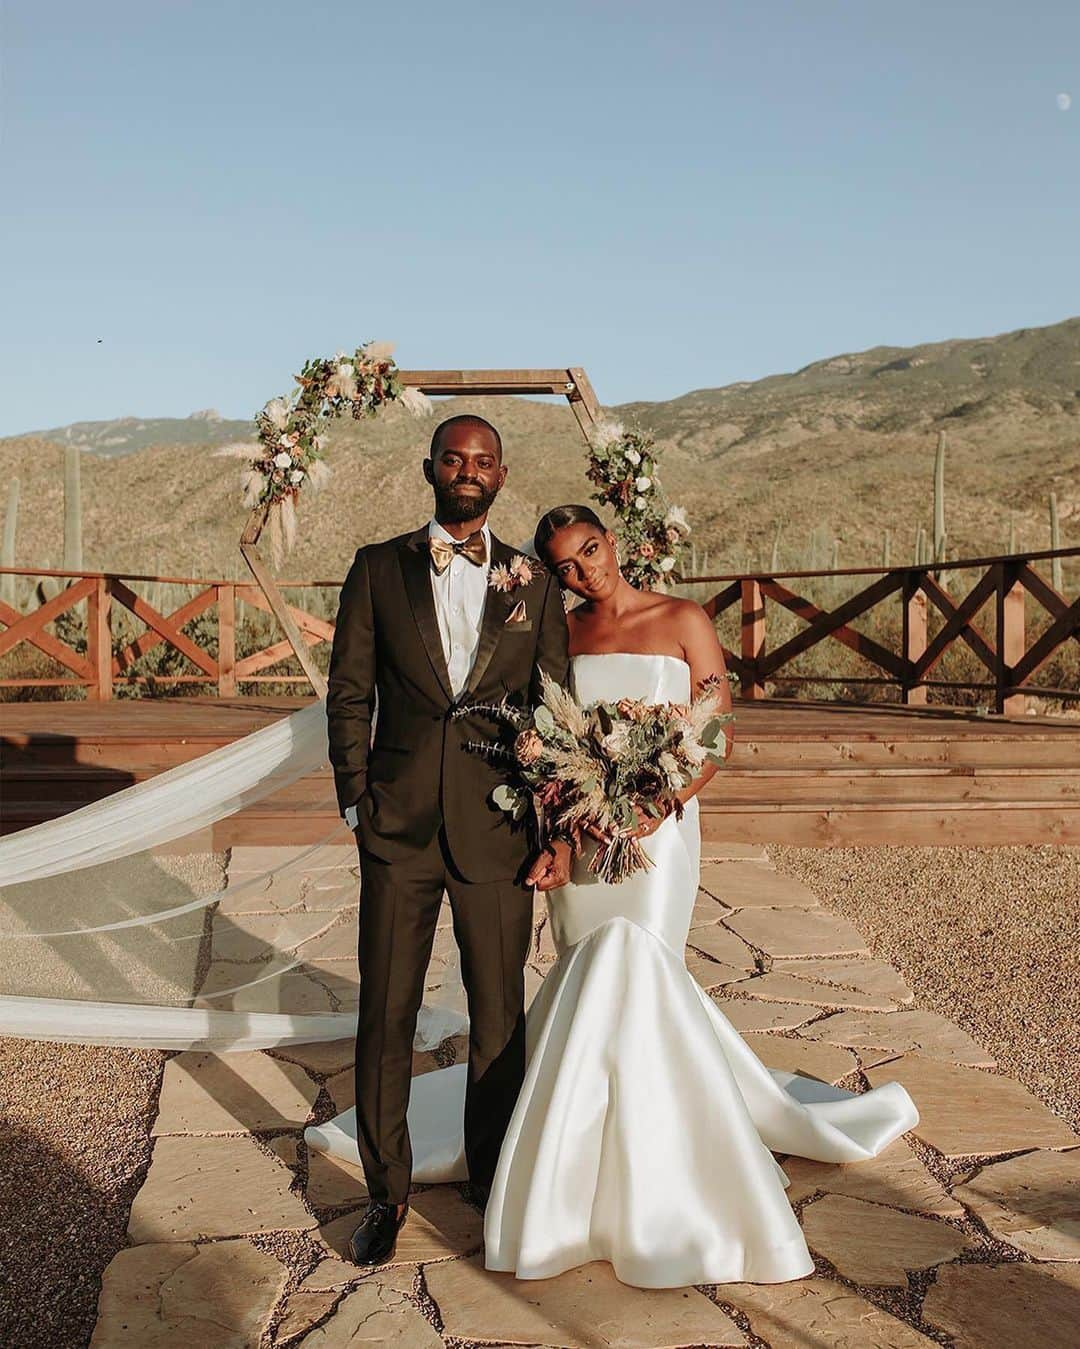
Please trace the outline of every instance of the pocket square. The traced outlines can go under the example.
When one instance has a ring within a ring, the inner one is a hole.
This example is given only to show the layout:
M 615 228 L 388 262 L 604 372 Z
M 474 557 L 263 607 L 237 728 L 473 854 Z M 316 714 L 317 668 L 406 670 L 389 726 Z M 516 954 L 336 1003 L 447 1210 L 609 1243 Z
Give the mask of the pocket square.
M 505 620 L 505 625 L 515 625 L 527 622 L 527 612 L 524 600 L 519 600 Z

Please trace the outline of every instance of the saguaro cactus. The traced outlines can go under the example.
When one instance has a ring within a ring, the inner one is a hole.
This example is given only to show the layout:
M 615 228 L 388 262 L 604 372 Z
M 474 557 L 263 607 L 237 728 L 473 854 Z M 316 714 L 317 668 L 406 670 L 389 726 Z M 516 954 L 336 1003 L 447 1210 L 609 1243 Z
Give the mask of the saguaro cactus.
M 782 529 L 782 524 L 778 522 L 776 528 L 771 551 L 770 568 L 771 572 L 775 573 L 779 568 L 779 547 Z
M 945 554 L 946 531 L 945 526 L 945 492 L 944 477 L 946 436 L 943 431 L 939 431 L 934 470 L 934 549 L 933 556 L 935 561 L 943 561 Z
M 890 566 L 890 530 L 886 528 L 883 532 L 882 555 L 881 566 L 887 570 Z
M 1053 551 L 1061 548 L 1060 533 L 1060 523 L 1056 493 L 1051 491 L 1049 499 L 1050 515 L 1050 546 Z M 1052 586 L 1060 593 L 1064 590 L 1062 559 L 1056 556 L 1051 562 L 1052 574 Z
M 0 565 L 7 567 L 15 567 L 15 551 L 17 516 L 20 492 L 20 479 L 14 476 L 10 481 L 5 512 L 2 542 L 0 546 Z M 16 602 L 15 575 L 5 574 L 0 579 L 0 596 L 7 604 L 14 606 Z
M 65 449 L 64 472 L 64 548 L 63 567 L 77 571 L 83 566 L 82 544 L 81 483 L 81 452 L 76 445 L 67 445 Z
M 829 543 L 829 530 L 827 525 L 821 524 L 814 526 L 810 534 L 808 547 L 803 570 L 814 571 L 823 569 Z
M 944 480 L 946 436 L 944 431 L 939 431 L 935 460 L 934 477 L 934 505 L 932 554 L 926 560 L 939 563 L 946 561 L 947 532 L 945 526 L 945 485 Z M 938 570 L 933 573 L 935 581 L 942 581 L 942 575 Z
M 926 534 L 925 528 L 921 522 L 917 528 L 914 552 L 914 565 L 919 566 L 923 565 Z
M 834 536 L 832 543 L 832 549 L 830 565 L 830 569 L 833 574 L 829 579 L 829 588 L 831 597 L 835 601 L 841 589 L 840 579 L 835 574 L 839 568 L 840 539 Z

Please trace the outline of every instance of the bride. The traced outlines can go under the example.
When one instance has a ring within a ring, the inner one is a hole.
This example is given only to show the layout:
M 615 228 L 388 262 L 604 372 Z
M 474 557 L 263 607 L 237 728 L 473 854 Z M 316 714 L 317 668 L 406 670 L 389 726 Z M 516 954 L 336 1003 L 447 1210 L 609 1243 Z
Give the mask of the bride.
M 546 894 L 557 959 L 527 1012 L 527 1072 L 501 1150 L 484 1220 L 485 1266 L 526 1279 L 545 1279 L 592 1260 L 607 1260 L 623 1283 L 652 1288 L 741 1281 L 780 1282 L 811 1274 L 814 1264 L 784 1191 L 787 1181 L 772 1152 L 836 1163 L 870 1158 L 918 1122 L 917 1111 L 903 1086 L 892 1082 L 859 1095 L 765 1067 L 686 969 L 683 955 L 698 887 L 700 838 L 697 794 L 717 769 L 711 764 L 682 794 L 684 813 L 659 820 L 641 814 L 636 833 L 655 865 L 617 885 L 603 883 L 587 871 L 593 839 L 576 859 L 570 883 Z M 714 627 L 698 604 L 633 588 L 621 575 L 612 532 L 585 506 L 563 506 L 544 514 L 535 534 L 536 550 L 565 588 L 583 601 L 568 614 L 572 691 L 581 704 L 626 698 L 685 703 L 709 676 L 726 673 Z M 408 1111 L 416 1183 L 466 1180 L 462 1131 L 466 1065 L 454 1065 L 414 1079 Z M 350 1110 L 304 1133 L 309 1146 L 357 1164 L 355 1111 Z

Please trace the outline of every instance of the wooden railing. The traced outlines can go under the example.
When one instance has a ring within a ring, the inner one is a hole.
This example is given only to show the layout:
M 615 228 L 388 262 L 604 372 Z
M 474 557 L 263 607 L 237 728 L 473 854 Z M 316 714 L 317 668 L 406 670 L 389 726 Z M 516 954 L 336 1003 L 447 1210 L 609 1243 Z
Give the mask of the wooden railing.
M 1080 689 L 1037 686 L 1029 680 L 1069 640 L 1080 642 L 1080 598 L 1069 601 L 1033 568 L 1036 561 L 1080 556 L 1077 548 L 890 568 L 857 568 L 825 573 L 808 571 L 694 578 L 698 583 L 729 582 L 703 605 L 714 620 L 736 604 L 739 611 L 740 651 L 725 652 L 730 668 L 738 674 L 743 698 L 764 699 L 766 680 L 774 680 L 802 653 L 829 640 L 839 642 L 884 671 L 877 677 L 782 674 L 786 684 L 884 684 L 898 687 L 904 704 L 925 704 L 929 687 L 991 690 L 994 712 L 1012 714 L 1024 711 L 1027 695 L 1066 699 L 1080 697 Z M 782 583 L 779 578 L 865 576 L 878 577 L 830 611 L 821 608 Z M 901 649 L 897 653 L 849 626 L 853 619 L 876 608 L 895 595 L 902 601 Z M 987 682 L 934 680 L 927 676 L 949 648 L 962 640 L 991 675 Z M 767 653 L 767 599 L 805 620 L 808 627 Z M 1028 647 L 1025 596 L 1030 595 L 1051 620 Z M 965 597 L 954 596 L 942 582 L 964 570 L 982 572 Z M 994 605 L 993 631 L 987 633 L 975 622 L 975 615 L 992 598 Z M 928 604 L 939 610 L 946 621 L 928 642 Z
M 88 700 L 111 699 L 115 683 L 166 685 L 195 684 L 216 685 L 219 696 L 235 696 L 240 684 L 279 683 L 309 684 L 306 676 L 264 672 L 293 654 L 290 642 L 282 640 L 238 658 L 236 606 L 241 601 L 269 614 L 270 606 L 260 587 L 250 583 L 171 576 L 59 570 L 0 569 L 0 573 L 33 578 L 50 577 L 72 581 L 63 590 L 25 615 L 0 600 L 0 659 L 22 643 L 34 647 L 72 672 L 61 678 L 0 677 L 0 687 L 85 687 Z M 197 673 L 165 675 L 135 673 L 132 668 L 142 656 L 164 642 L 195 665 Z M 201 587 L 196 593 L 168 615 L 160 612 L 131 587 L 131 581 Z M 46 630 L 47 625 L 85 600 L 87 608 L 85 655 Z M 308 648 L 333 641 L 334 624 L 291 604 L 288 608 Z M 181 630 L 193 618 L 217 609 L 217 655 L 212 655 Z M 146 625 L 146 631 L 114 652 L 113 629 L 114 604 L 124 608 Z M 341 581 L 286 582 L 288 590 L 340 589 Z
M 764 699 L 767 683 L 894 685 L 907 705 L 925 703 L 930 687 L 989 690 L 994 712 L 1022 712 L 1027 695 L 1065 699 L 1080 698 L 1078 687 L 1050 688 L 1030 680 L 1061 647 L 1080 639 L 1080 597 L 1069 601 L 1036 570 L 1033 563 L 1080 556 L 1077 548 L 913 566 L 687 577 L 685 584 L 722 586 L 703 605 L 715 620 L 737 606 L 740 650 L 724 650 L 730 668 L 738 675 L 743 698 Z M 293 653 L 285 639 L 238 658 L 236 608 L 239 601 L 270 613 L 266 595 L 255 585 L 232 581 L 83 571 L 0 569 L 0 573 L 33 578 L 51 576 L 71 584 L 26 614 L 0 600 L 0 660 L 24 643 L 53 659 L 71 673 L 60 678 L 0 677 L 0 688 L 83 687 L 89 700 L 110 699 L 115 685 L 215 685 L 220 696 L 234 696 L 241 685 L 276 683 L 308 685 L 307 676 L 266 672 Z M 802 653 L 837 641 L 883 671 L 872 677 L 788 673 L 787 669 Z M 830 610 L 820 607 L 781 581 L 861 576 L 877 578 Z M 903 605 L 900 651 L 894 651 L 849 624 L 895 597 Z M 951 681 L 929 676 L 948 649 L 965 643 L 990 676 L 986 681 Z M 197 593 L 166 615 L 132 589 L 133 581 L 198 586 Z M 164 642 L 195 666 L 194 674 L 137 674 L 133 668 L 142 656 Z M 46 630 L 48 624 L 84 600 L 87 605 L 85 654 Z M 804 630 L 767 651 L 767 600 L 807 622 Z M 296 605 L 287 606 L 309 649 L 332 641 L 334 624 Z M 217 655 L 209 653 L 182 630 L 187 622 L 217 608 Z M 113 606 L 125 607 L 147 630 L 114 652 Z M 1049 621 L 1029 645 L 1025 601 L 1029 595 Z M 981 573 L 963 598 L 952 594 L 947 584 L 964 570 Z M 280 584 L 290 590 L 338 589 L 340 581 L 289 581 Z M 933 604 L 945 620 L 933 638 L 928 640 L 928 609 Z M 993 622 L 989 631 L 975 621 L 981 607 L 993 600 Z

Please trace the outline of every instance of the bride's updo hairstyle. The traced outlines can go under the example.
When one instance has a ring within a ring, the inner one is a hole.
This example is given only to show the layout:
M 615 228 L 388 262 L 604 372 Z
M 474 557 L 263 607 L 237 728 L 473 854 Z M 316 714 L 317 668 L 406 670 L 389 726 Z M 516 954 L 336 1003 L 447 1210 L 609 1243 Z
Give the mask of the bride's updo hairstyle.
M 547 561 L 546 549 L 552 538 L 558 530 L 572 525 L 583 524 L 591 526 L 603 535 L 606 527 L 594 511 L 586 505 L 570 504 L 552 508 L 539 519 L 534 535 L 534 546 L 538 557 L 543 561 Z

